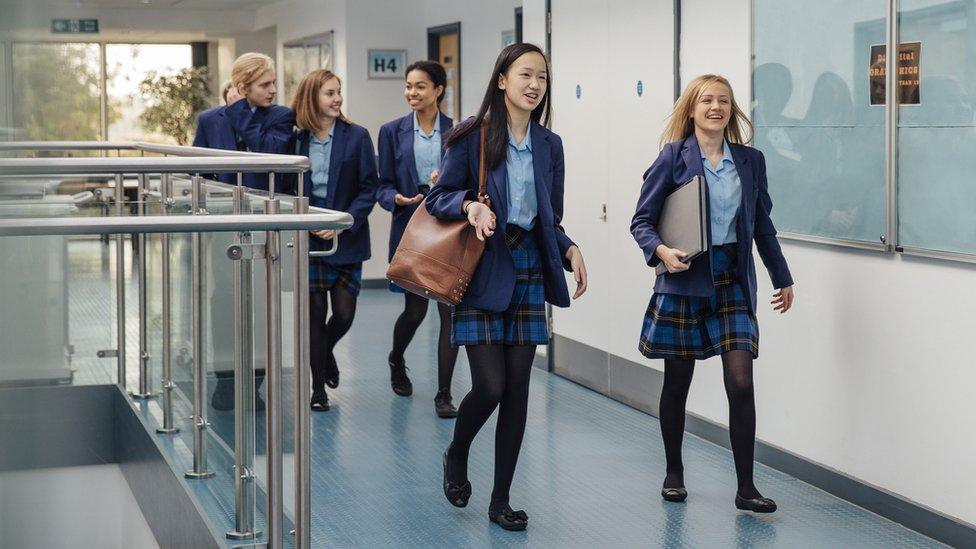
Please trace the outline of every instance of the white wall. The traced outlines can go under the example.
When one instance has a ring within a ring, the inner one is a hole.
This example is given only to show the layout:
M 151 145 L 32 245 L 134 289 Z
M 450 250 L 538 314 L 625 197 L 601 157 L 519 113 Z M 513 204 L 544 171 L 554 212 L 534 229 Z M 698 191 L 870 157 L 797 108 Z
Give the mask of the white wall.
M 976 295 L 970 290 L 976 269 L 971 265 L 888 256 L 833 247 L 781 241 L 797 283 L 795 308 L 785 315 L 773 314 L 768 303 L 772 290 L 760 262 L 761 356 L 756 365 L 759 439 L 964 521 L 976 524 L 976 508 L 970 499 L 976 488 L 971 462 L 976 452 L 976 421 L 969 388 L 976 386 L 976 362 L 966 344 L 976 329 Z M 670 47 L 657 49 L 650 43 L 643 54 L 661 62 L 650 81 L 657 94 L 645 110 L 616 92 L 629 89 L 626 41 L 628 36 L 655 37 L 671 25 L 663 0 L 651 3 L 591 2 L 563 0 L 553 6 L 553 50 L 557 127 L 567 149 L 566 231 L 580 242 L 592 274 L 590 292 L 570 309 L 556 311 L 555 332 L 661 371 L 662 361 L 647 361 L 635 351 L 643 314 L 654 278 L 627 230 L 643 171 L 656 156 L 662 118 L 671 106 Z M 750 102 L 750 1 L 683 0 L 682 83 L 699 73 L 717 72 L 728 76 L 744 109 Z M 727 426 L 728 415 L 719 359 L 712 359 L 698 367 L 688 404 L 689 411 Z M 573 112 L 575 82 L 565 77 L 575 70 L 566 63 L 583 64 L 583 105 L 591 89 L 606 93 L 609 101 L 591 103 L 586 116 L 606 117 L 607 122 L 565 120 L 566 110 Z M 604 177 L 609 214 L 605 230 L 593 221 L 594 187 Z M 631 10 L 630 27 L 611 25 L 610 43 L 604 44 L 607 22 L 616 10 Z M 573 45 L 560 34 L 578 35 L 586 21 L 587 43 L 567 61 L 566 49 Z M 611 152 L 604 153 L 591 132 L 607 124 Z M 606 57 L 590 59 L 593 48 Z M 646 21 L 650 9 L 659 19 Z
M 268 55 L 274 59 L 277 54 L 277 34 L 275 26 L 270 26 L 256 31 L 235 34 L 230 37 L 234 39 L 235 49 L 235 58 L 245 53 L 252 52 L 262 53 Z

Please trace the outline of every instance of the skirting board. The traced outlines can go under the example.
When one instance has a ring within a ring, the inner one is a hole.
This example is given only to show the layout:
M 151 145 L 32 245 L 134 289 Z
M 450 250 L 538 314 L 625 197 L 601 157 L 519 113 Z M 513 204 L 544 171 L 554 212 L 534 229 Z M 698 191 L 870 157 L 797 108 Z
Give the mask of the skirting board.
M 806 459 L 774 445 L 756 440 L 756 460 L 762 463 L 931 538 L 954 547 L 976 547 L 976 526 L 965 523 L 878 487 L 871 485 L 826 466 Z M 663 383 L 663 373 L 647 366 L 624 359 L 568 338 L 555 334 L 552 341 L 553 372 L 591 389 L 656 417 Z M 686 419 L 686 431 L 722 447 L 729 448 L 729 433 L 726 427 L 689 412 Z

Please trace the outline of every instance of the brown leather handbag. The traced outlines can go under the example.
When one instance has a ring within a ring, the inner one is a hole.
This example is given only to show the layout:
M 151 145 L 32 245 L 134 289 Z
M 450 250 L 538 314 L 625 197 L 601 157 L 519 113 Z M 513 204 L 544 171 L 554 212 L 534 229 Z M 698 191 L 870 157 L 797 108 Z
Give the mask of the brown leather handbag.
M 462 300 L 483 253 L 485 242 L 478 239 L 474 227 L 466 220 L 441 220 L 428 213 L 426 205 L 422 202 L 411 217 L 387 271 L 387 278 L 405 290 L 450 305 L 457 305 Z M 480 144 L 478 201 L 491 207 L 486 188 L 487 169 L 485 163 L 486 129 L 481 128 Z

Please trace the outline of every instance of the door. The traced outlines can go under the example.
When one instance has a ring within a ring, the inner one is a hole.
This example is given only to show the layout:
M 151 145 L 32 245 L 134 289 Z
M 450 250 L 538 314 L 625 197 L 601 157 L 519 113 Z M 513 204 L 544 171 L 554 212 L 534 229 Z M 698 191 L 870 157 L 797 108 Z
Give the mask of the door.
M 460 54 L 460 22 L 428 29 L 428 55 L 430 59 L 436 60 L 444 66 L 447 78 L 444 101 L 442 111 L 457 123 L 461 121 L 460 84 L 461 61 Z

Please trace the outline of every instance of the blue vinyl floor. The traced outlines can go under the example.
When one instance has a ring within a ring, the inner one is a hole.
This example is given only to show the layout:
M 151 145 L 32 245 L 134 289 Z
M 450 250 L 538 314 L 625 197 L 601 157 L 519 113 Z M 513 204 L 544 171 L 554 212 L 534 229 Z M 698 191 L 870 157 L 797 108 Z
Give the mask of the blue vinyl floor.
M 531 519 L 527 532 L 507 532 L 488 522 L 486 514 L 492 478 L 494 417 L 487 423 L 472 447 L 469 465 L 473 494 L 468 508 L 456 509 L 445 500 L 441 487 L 441 454 L 450 441 L 454 421 L 436 418 L 432 403 L 436 388 L 436 309 L 432 306 L 406 356 L 415 393 L 408 399 L 391 393 L 387 361 L 393 324 L 402 307 L 403 297 L 384 290 L 364 290 L 351 332 L 339 345 L 336 352 L 342 375 L 340 388 L 330 391 L 331 412 L 312 414 L 313 546 L 318 547 L 591 547 L 939 547 L 934 541 L 768 467 L 757 465 L 757 487 L 780 505 L 776 514 L 761 516 L 735 510 L 732 502 L 736 483 L 729 451 L 690 435 L 684 440 L 685 477 L 690 496 L 684 504 L 664 503 L 659 494 L 664 468 L 664 454 L 657 419 L 541 369 L 533 372 L 527 430 L 512 492 L 512 507 L 526 510 Z M 207 488 L 195 483 L 202 507 L 210 509 L 215 530 L 225 529 L 233 511 L 233 493 L 227 491 L 225 446 L 212 444 L 218 476 Z M 86 262 L 72 260 L 78 283 L 72 291 L 73 311 L 89 311 L 110 294 L 111 282 L 101 277 L 105 264 L 92 263 L 91 281 L 84 278 Z M 76 383 L 108 382 L 100 378 L 114 374 L 106 361 L 75 361 Z M 452 389 L 457 405 L 469 387 L 468 364 L 461 352 Z M 232 440 L 232 415 L 212 412 L 214 431 L 221 438 Z M 169 439 L 175 462 L 184 468 L 189 455 L 185 442 Z M 149 422 L 158 420 L 156 401 L 144 407 Z

